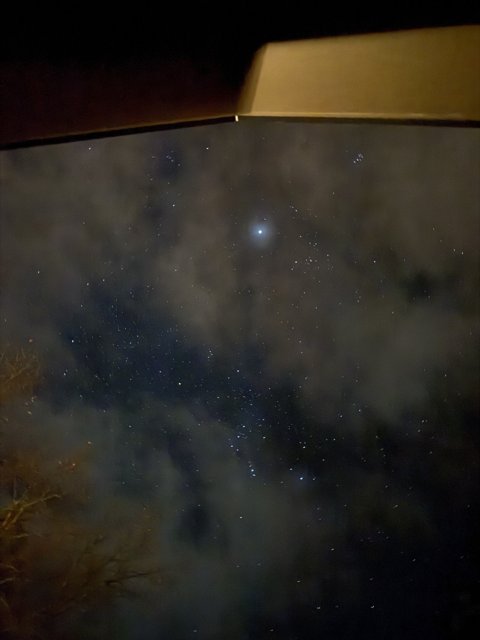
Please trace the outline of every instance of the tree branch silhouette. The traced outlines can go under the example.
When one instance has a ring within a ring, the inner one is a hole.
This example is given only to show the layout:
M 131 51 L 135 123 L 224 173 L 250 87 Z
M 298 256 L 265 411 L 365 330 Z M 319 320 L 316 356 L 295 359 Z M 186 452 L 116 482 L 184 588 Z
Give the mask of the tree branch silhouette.
M 137 521 L 135 534 L 126 527 L 123 532 L 103 530 L 85 518 L 89 505 L 82 487 L 87 483 L 88 458 L 80 452 L 60 461 L 48 460 L 34 448 L 7 446 L 0 432 L 0 636 L 14 640 L 45 640 L 63 637 L 60 622 L 65 615 L 107 605 L 122 597 L 133 597 L 141 582 L 150 581 L 159 586 L 165 573 L 157 567 L 148 567 L 148 553 L 151 524 Z M 40 380 L 40 368 L 36 355 L 22 351 L 10 356 L 4 350 L 0 355 L 0 408 L 3 414 L 3 428 L 21 430 L 25 425 L 12 423 L 6 413 L 7 406 L 16 399 L 32 395 Z

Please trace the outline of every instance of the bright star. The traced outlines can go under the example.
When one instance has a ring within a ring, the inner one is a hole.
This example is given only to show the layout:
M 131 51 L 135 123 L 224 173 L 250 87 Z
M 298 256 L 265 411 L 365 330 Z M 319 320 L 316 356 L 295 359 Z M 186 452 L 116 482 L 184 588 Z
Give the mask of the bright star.
M 265 246 L 269 243 L 272 238 L 273 233 L 272 226 L 266 220 L 261 222 L 255 222 L 250 225 L 250 236 L 255 243 L 259 246 Z

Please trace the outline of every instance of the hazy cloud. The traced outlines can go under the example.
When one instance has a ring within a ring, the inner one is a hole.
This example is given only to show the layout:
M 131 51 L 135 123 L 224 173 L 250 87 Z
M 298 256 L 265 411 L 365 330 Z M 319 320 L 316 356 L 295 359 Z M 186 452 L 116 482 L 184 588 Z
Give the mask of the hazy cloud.
M 435 395 L 448 384 L 447 399 L 472 407 L 478 373 L 479 199 L 479 132 L 470 129 L 279 123 L 244 123 L 2 152 L 0 337 L 4 344 L 33 347 L 44 364 L 44 394 L 31 406 L 19 405 L 11 416 L 20 424 L 46 425 L 45 431 L 28 426 L 10 434 L 10 446 L 37 445 L 55 460 L 70 451 L 88 449 L 91 478 L 96 489 L 90 517 L 102 517 L 112 503 L 119 517 L 149 506 L 158 525 L 158 558 L 173 570 L 173 585 L 148 612 L 124 608 L 130 637 L 197 637 L 208 639 L 261 637 L 277 624 L 285 639 L 299 618 L 313 625 L 324 602 L 331 603 L 325 629 L 335 629 L 337 588 L 354 609 L 366 587 L 358 557 L 370 557 L 360 544 L 376 536 L 399 539 L 405 549 L 412 530 L 418 531 L 418 546 L 435 531 L 436 507 L 423 498 L 423 485 L 412 499 L 408 467 L 444 486 L 440 465 L 455 442 L 454 463 L 444 473 L 451 485 L 461 476 L 456 464 L 467 449 L 468 432 L 451 419 L 437 459 L 425 448 L 438 434 L 439 425 L 410 429 L 407 418 L 431 412 Z M 383 424 L 388 442 L 378 446 L 372 420 Z M 268 239 L 254 238 L 253 227 L 264 224 Z M 135 630 L 134 610 L 142 616 L 143 631 Z M 462 491 L 471 491 L 469 476 Z

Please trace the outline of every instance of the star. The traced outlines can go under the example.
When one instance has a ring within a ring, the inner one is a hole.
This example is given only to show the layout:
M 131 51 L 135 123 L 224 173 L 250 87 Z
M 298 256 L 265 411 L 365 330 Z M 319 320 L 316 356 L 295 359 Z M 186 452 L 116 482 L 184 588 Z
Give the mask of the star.
M 265 220 L 259 222 L 255 222 L 251 224 L 250 229 L 250 237 L 254 244 L 258 246 L 266 246 L 271 241 L 272 237 L 272 226 Z

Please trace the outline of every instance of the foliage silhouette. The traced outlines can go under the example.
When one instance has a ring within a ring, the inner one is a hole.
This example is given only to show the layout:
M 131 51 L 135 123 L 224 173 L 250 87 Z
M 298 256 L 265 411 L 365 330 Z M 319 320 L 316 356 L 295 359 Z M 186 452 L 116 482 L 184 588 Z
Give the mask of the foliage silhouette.
M 28 447 L 4 436 L 7 430 L 11 433 L 27 428 L 9 414 L 9 407 L 20 400 L 29 407 L 35 400 L 33 394 L 41 380 L 39 364 L 35 354 L 19 351 L 12 355 L 4 351 L 0 356 L 0 402 L 1 416 L 0 447 L 0 636 L 14 640 L 72 638 L 81 633 L 82 621 L 92 610 L 97 613 L 122 597 L 131 597 L 141 592 L 146 583 L 160 586 L 165 572 L 151 566 L 151 549 L 154 527 L 149 511 L 143 508 L 138 516 L 133 506 L 128 518 L 135 520 L 133 526 L 127 527 L 121 522 L 101 527 L 89 514 L 94 487 L 89 484 L 88 466 L 91 462 L 88 447 L 60 460 L 49 460 L 34 446 Z

